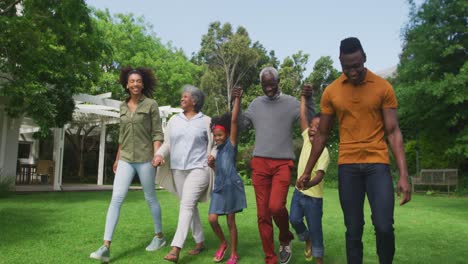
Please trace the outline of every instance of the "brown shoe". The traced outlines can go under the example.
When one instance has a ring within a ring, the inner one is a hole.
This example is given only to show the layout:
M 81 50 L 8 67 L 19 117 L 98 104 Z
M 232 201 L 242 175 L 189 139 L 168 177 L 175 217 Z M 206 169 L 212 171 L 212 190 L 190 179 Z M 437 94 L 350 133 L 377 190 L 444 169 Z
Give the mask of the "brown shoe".
M 201 253 L 206 249 L 204 245 L 196 247 L 188 252 L 188 254 L 193 256 L 196 255 L 197 255 Z
M 169 253 L 163 258 L 166 260 L 171 262 L 176 263 L 178 262 L 179 258 L 178 254 L 170 252 L 171 253 Z

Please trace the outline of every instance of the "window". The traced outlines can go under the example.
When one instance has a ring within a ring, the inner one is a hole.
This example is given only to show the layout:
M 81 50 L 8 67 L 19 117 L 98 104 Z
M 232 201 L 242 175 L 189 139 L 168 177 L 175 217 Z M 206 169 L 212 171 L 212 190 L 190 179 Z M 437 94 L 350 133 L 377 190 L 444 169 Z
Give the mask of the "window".
M 19 142 L 18 151 L 18 159 L 29 159 L 31 151 L 32 146 L 32 142 Z

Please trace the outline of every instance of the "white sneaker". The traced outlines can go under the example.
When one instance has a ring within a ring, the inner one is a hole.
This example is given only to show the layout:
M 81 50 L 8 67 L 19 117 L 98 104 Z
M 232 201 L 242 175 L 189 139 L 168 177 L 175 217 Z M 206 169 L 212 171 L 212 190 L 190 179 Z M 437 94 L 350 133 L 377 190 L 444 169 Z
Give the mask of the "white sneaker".
M 104 245 L 102 246 L 94 252 L 90 254 L 90 258 L 94 259 L 99 260 L 102 262 L 108 263 L 110 258 L 110 250 Z
M 151 242 L 146 248 L 146 251 L 155 251 L 161 248 L 166 245 L 166 242 L 165 237 L 159 238 L 156 235 Z

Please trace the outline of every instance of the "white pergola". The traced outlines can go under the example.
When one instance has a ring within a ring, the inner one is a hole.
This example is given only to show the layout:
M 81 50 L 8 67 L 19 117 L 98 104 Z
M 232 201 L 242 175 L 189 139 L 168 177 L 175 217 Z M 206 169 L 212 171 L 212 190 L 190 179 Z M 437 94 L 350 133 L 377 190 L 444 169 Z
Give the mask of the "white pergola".
M 103 185 L 104 166 L 104 162 L 106 138 L 106 125 L 111 124 L 119 123 L 119 109 L 121 101 L 111 99 L 111 93 L 97 95 L 79 94 L 72 97 L 75 101 L 76 109 L 73 115 L 73 120 L 85 120 L 90 124 L 94 124 L 100 126 L 100 136 L 99 155 L 98 170 L 97 185 Z M 54 142 L 53 159 L 55 163 L 53 189 L 58 191 L 61 190 L 62 180 L 62 173 L 64 149 L 65 130 L 68 124 L 64 127 L 60 128 L 54 128 Z M 181 108 L 173 108 L 170 106 L 161 106 L 159 110 L 162 121 L 163 129 L 166 127 L 167 119 L 171 114 L 181 112 Z M 31 133 L 40 130 L 32 121 L 22 123 L 20 130 L 20 134 L 25 133 Z

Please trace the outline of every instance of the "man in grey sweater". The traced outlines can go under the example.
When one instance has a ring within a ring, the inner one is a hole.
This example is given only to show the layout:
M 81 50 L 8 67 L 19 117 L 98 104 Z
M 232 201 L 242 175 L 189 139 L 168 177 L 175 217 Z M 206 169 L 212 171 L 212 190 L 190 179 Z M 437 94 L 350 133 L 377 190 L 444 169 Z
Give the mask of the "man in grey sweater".
M 256 197 L 258 226 L 265 257 L 265 263 L 270 264 L 277 263 L 277 256 L 274 249 L 273 230 L 273 219 L 279 230 L 280 250 L 279 248 L 280 263 L 288 263 L 291 257 L 291 242 L 293 235 L 289 229 L 289 220 L 286 202 L 291 176 L 291 170 L 294 166 L 293 161 L 295 157 L 293 147 L 293 124 L 298 120 L 300 103 L 296 98 L 282 93 L 278 90 L 279 78 L 278 71 L 272 67 L 265 67 L 260 74 L 261 85 L 265 96 L 260 96 L 253 100 L 246 111 L 239 117 L 239 126 L 241 130 L 255 128 L 255 146 L 251 162 L 252 178 Z M 312 90 L 308 87 L 301 92 L 308 98 L 308 113 L 313 116 Z M 233 89 L 233 96 L 240 96 L 241 89 Z

